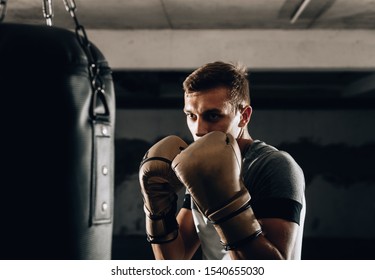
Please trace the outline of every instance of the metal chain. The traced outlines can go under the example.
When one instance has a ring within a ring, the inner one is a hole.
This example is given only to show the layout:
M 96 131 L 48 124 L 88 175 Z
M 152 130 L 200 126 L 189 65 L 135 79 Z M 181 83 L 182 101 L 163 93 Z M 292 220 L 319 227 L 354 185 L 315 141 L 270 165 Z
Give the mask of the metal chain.
M 0 0 L 0 23 L 2 22 L 5 17 L 7 8 L 7 0 Z
M 54 15 L 53 16 L 53 11 L 52 0 L 43 0 L 43 13 L 45 20 L 46 18 L 46 23 L 48 26 L 52 26 L 53 24 L 52 19 Z
M 109 109 L 107 103 L 105 99 L 105 86 L 103 81 L 100 75 L 100 69 L 97 64 L 94 58 L 92 50 L 92 46 L 88 38 L 84 27 L 80 24 L 76 14 L 76 10 L 77 8 L 74 0 L 63 0 L 66 10 L 69 12 L 75 23 L 75 29 L 76 35 L 81 46 L 85 52 L 88 59 L 89 69 L 89 74 L 94 95 L 92 101 L 91 107 L 91 112 L 93 119 L 97 116 L 95 111 L 97 98 L 100 98 L 105 108 L 107 114 L 109 114 Z

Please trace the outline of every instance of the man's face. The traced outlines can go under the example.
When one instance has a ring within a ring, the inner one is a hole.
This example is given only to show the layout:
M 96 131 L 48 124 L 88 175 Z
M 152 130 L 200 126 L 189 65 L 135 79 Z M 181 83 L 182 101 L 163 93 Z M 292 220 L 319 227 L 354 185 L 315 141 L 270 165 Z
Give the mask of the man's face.
M 219 131 L 232 134 L 232 136 L 237 137 L 241 130 L 240 124 L 241 116 L 239 110 L 234 110 L 232 105 L 228 101 L 228 89 L 224 87 L 216 88 L 201 92 L 197 92 L 186 94 L 184 99 L 185 103 L 184 111 L 186 115 L 188 127 L 194 139 L 194 141 L 208 133 L 214 131 Z

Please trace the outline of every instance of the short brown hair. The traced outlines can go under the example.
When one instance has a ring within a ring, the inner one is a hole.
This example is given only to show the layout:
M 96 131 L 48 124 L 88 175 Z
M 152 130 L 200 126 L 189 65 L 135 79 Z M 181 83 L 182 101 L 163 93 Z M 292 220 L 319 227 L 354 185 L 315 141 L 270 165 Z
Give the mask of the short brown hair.
M 206 64 L 193 71 L 183 82 L 183 88 L 185 93 L 189 93 L 207 90 L 223 86 L 229 89 L 229 101 L 235 109 L 241 108 L 244 105 L 250 105 L 249 83 L 248 81 L 246 67 L 239 63 L 235 64 L 222 62 L 223 61 L 218 61 Z

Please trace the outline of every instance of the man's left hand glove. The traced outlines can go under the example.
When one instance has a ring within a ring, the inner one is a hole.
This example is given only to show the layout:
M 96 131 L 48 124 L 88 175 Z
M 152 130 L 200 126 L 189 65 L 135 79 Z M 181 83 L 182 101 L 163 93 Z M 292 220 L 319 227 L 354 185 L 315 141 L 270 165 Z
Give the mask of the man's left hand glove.
M 256 237 L 261 233 L 261 228 L 249 204 L 250 196 L 241 179 L 241 154 L 236 140 L 229 134 L 215 131 L 208 134 L 197 140 L 176 156 L 172 163 L 172 167 L 179 178 L 188 189 L 195 203 L 200 210 L 213 224 L 220 237 L 222 243 L 226 249 L 234 249 L 242 241 Z

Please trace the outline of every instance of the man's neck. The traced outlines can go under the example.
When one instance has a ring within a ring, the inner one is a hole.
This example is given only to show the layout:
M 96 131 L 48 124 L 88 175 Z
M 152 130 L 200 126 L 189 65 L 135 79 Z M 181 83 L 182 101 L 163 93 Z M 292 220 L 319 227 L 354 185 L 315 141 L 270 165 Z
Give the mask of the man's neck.
M 242 155 L 246 154 L 245 153 L 253 142 L 254 142 L 253 140 L 247 131 L 245 131 L 241 136 L 241 137 L 237 139 L 237 142 L 238 144 Z

